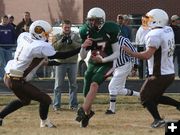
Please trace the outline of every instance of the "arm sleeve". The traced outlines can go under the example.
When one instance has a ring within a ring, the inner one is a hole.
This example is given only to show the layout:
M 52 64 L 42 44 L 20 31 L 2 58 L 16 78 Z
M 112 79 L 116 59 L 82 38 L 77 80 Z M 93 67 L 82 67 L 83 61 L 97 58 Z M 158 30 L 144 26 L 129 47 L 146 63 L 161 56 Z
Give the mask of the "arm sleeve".
M 112 61 L 118 57 L 120 53 L 118 42 L 117 42 L 113 44 L 112 45 L 113 53 L 112 54 L 108 56 L 103 58 L 102 61 L 104 63 Z
M 81 48 L 80 53 L 81 58 L 84 60 L 87 56 L 88 50 L 87 52 L 86 48 Z
M 78 48 L 77 48 L 71 51 L 63 52 L 56 52 L 55 55 L 51 56 L 48 56 L 49 59 L 65 59 L 77 54 L 80 52 L 81 47 L 80 47 Z

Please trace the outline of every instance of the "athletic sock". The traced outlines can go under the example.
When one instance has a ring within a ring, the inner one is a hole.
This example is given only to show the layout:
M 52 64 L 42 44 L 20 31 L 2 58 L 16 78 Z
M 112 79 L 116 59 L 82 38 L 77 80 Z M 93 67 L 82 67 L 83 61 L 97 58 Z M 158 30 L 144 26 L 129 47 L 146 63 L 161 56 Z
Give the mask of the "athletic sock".
M 48 104 L 40 103 L 39 108 L 39 113 L 40 117 L 42 120 L 46 120 L 48 115 L 49 105 Z
M 162 96 L 159 98 L 159 102 L 160 104 L 169 105 L 176 107 L 180 106 L 180 102 L 177 101 L 169 97 L 165 96 Z
M 116 95 L 110 95 L 110 103 L 109 110 L 112 110 L 110 111 L 115 112 L 116 102 Z
M 125 89 L 127 90 L 127 92 L 126 96 L 140 96 L 140 93 L 129 89 Z
M 13 112 L 22 107 L 23 107 L 23 103 L 19 100 L 15 100 L 11 102 L 0 112 L 0 118 L 2 118 L 2 119 L 8 115 L 9 114 Z
M 145 105 L 147 108 L 147 109 L 153 117 L 155 121 L 156 120 L 161 120 L 161 118 L 157 108 L 157 104 L 152 101 L 147 102 Z
M 139 98 L 140 94 L 141 93 L 134 91 L 133 91 L 133 95 L 131 96 L 138 96 Z

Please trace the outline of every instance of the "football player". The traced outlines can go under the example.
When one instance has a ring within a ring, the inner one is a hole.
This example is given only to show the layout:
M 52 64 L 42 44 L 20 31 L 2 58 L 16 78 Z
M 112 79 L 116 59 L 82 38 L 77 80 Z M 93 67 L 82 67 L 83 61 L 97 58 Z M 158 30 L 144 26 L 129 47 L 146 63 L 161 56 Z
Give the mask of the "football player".
M 37 101 L 40 103 L 39 108 L 39 115 L 41 120 L 40 123 L 40 127 L 45 127 L 52 128 L 56 126 L 49 121 L 48 116 L 49 105 L 51 104 L 51 100 L 50 96 L 43 92 L 38 88 L 27 81 L 31 79 L 31 78 L 35 72 L 42 63 L 45 58 L 51 59 L 60 58 L 64 59 L 76 54 L 79 53 L 80 49 L 81 48 L 77 48 L 76 50 L 68 52 L 56 52 L 51 44 L 47 42 L 49 35 L 49 34 L 52 30 L 52 29 L 51 25 L 47 22 L 42 20 L 37 20 L 31 24 L 29 32 L 25 32 L 21 34 L 20 35 L 17 40 L 17 47 L 15 53 L 14 59 L 9 61 L 6 66 L 5 69 L 6 73 L 4 77 L 4 82 L 7 87 L 12 90 L 14 94 L 19 98 L 9 103 L 6 107 L 1 110 L 0 115 L 0 126 L 2 126 L 3 119 L 9 114 L 24 106 L 29 105 L 32 99 L 33 100 Z
M 96 7 L 91 9 L 90 9 L 87 15 L 87 21 L 80 29 L 80 35 L 83 41 L 82 46 L 80 52 L 80 56 L 84 59 L 86 58 L 88 51 L 91 51 L 91 56 L 89 60 L 88 67 L 85 73 L 83 91 L 85 99 L 83 105 L 78 109 L 77 114 L 76 120 L 80 122 L 81 122 L 81 127 L 87 127 L 89 120 L 94 114 L 94 113 L 91 109 L 93 101 L 98 91 L 99 86 L 103 83 L 107 76 L 106 76 L 108 71 L 112 68 L 112 61 L 118 57 L 119 55 L 119 51 L 118 47 L 117 38 L 119 30 L 119 28 L 117 24 L 113 22 L 105 22 L 106 18 L 106 16 L 104 10 L 100 8 Z
M 141 52 L 134 52 L 125 46 L 123 46 L 123 49 L 130 55 L 137 58 L 142 59 L 148 60 L 148 65 L 149 75 L 145 81 L 141 88 L 140 95 L 142 105 L 147 108 L 147 109 L 152 116 L 154 120 L 150 127 L 154 128 L 163 127 L 165 124 L 165 122 L 161 117 L 158 111 L 158 104 L 170 105 L 176 107 L 179 111 L 180 109 L 180 102 L 173 99 L 167 96 L 163 95 L 165 91 L 172 83 L 174 79 L 175 75 L 173 59 L 174 45 L 174 34 L 172 28 L 168 26 L 168 23 L 169 19 L 167 14 L 164 10 L 160 9 L 151 9 L 146 15 L 148 18 L 147 24 L 151 29 L 147 34 L 145 38 L 146 44 L 146 50 Z

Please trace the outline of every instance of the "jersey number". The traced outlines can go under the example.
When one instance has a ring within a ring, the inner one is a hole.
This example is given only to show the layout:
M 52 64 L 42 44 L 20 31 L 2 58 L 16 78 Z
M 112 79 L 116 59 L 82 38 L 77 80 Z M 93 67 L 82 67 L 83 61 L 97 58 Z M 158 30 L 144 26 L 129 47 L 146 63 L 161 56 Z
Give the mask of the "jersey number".
M 169 57 L 173 56 L 175 44 L 174 45 L 174 40 L 172 39 L 173 40 L 168 40 L 168 48 L 169 46 L 168 57 Z

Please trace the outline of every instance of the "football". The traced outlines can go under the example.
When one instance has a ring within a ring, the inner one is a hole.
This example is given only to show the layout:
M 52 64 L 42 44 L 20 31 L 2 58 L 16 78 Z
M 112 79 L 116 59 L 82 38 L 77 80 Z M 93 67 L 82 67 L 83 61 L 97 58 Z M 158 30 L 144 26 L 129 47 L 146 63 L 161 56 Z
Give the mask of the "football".
M 98 50 L 93 50 L 92 53 L 93 56 L 97 56 L 98 55 L 104 58 L 105 57 L 107 57 L 107 55 L 104 51 Z

